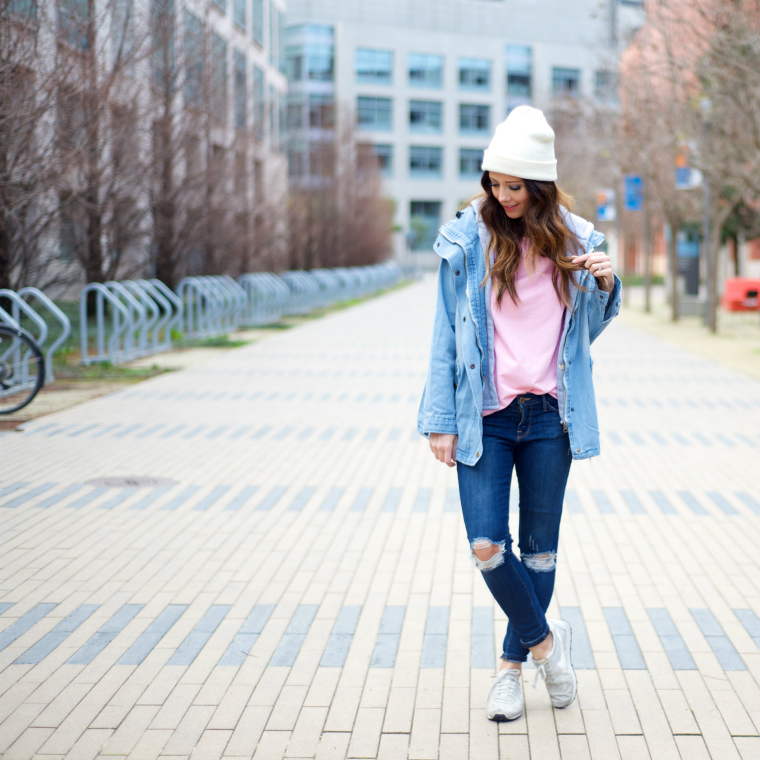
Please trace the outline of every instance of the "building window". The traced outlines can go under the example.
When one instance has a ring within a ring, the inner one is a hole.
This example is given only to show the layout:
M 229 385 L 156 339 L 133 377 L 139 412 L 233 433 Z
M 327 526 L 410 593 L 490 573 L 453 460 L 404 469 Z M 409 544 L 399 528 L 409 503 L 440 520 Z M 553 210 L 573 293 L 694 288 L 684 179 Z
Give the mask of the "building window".
M 89 3 L 82 0 L 58 0 L 58 28 L 63 38 L 68 44 L 81 49 L 89 49 L 87 31 L 89 23 Z
M 287 129 L 294 130 L 302 129 L 304 124 L 303 111 L 304 102 L 301 95 L 297 94 L 288 96 L 287 109 Z
M 510 101 L 524 102 L 532 98 L 532 50 L 529 46 L 513 45 L 507 45 L 507 94 Z
M 481 165 L 483 157 L 483 150 L 467 148 L 461 148 L 459 158 L 459 173 L 461 178 L 468 179 L 480 178 L 482 174 Z
M 278 56 L 277 54 L 278 69 L 282 74 L 287 75 L 287 62 L 285 38 L 286 37 L 285 24 L 285 19 L 284 14 L 279 11 L 277 13 L 277 33 L 278 37 L 277 46 Z
M 427 250 L 432 249 L 440 227 L 441 201 L 412 201 L 410 203 L 410 246 L 412 250 Z
M 410 146 L 410 162 L 409 164 L 410 176 L 417 177 L 421 177 L 438 178 L 442 176 L 442 155 L 443 151 L 441 147 L 419 146 Z
M 258 45 L 263 48 L 264 44 L 264 0 L 253 0 L 252 33 L 253 41 Z
M 392 100 L 389 98 L 380 98 L 359 96 L 357 99 L 357 123 L 359 129 L 388 130 L 392 129 Z
M 228 76 L 227 61 L 227 41 L 216 33 L 212 33 L 210 43 L 210 97 L 213 115 L 221 122 L 225 124 L 227 115 L 227 80 Z
M 253 67 L 253 97 L 254 119 L 254 133 L 256 138 L 260 140 L 264 140 L 265 128 L 265 115 L 266 111 L 265 94 L 265 75 L 263 70 L 257 66 Z
M 617 102 L 617 79 L 615 71 L 605 70 L 599 70 L 595 72 L 595 97 L 601 101 L 611 103 Z
M 247 62 L 244 54 L 238 50 L 234 50 L 233 57 L 234 79 L 234 108 L 235 128 L 239 130 L 245 130 L 247 126 Z
M 203 84 L 204 34 L 203 21 L 188 10 L 184 10 L 184 37 L 185 99 L 187 104 L 196 106 L 201 104 L 203 96 Z
M 409 118 L 410 131 L 417 132 L 438 133 L 442 132 L 443 105 L 442 102 L 410 100 Z
M 287 49 L 287 71 L 290 81 L 316 81 L 329 82 L 333 81 L 334 71 L 333 45 L 311 44 L 290 46 Z
M 421 54 L 413 53 L 408 55 L 409 79 L 409 86 L 435 88 L 441 88 L 443 85 L 443 57 L 437 55 Z
M 133 0 L 115 0 L 112 10 L 113 16 L 113 47 L 112 51 L 114 64 L 129 60 L 135 48 L 134 25 L 134 13 Z
M 332 129 L 335 123 L 335 108 L 334 99 L 332 94 L 327 94 L 311 93 L 309 96 L 309 128 Z
M 219 10 L 222 14 L 226 14 L 226 0 L 211 0 L 211 4 Z
M 391 177 L 393 172 L 393 145 L 385 144 L 380 145 L 376 144 L 371 147 L 371 153 L 375 160 L 377 169 L 382 176 Z
M 245 31 L 246 25 L 246 0 L 233 0 L 233 22 L 240 30 Z
M 275 147 L 277 140 L 277 130 L 276 126 L 277 112 L 277 94 L 274 86 L 270 84 L 269 87 L 269 130 L 270 144 Z
M 490 91 L 491 73 L 491 61 L 486 59 L 459 58 L 459 87 L 461 90 Z
M 288 153 L 288 173 L 290 177 L 297 178 L 302 177 L 305 173 L 305 155 L 303 146 L 299 145 L 290 149 Z
M 270 1 L 268 11 L 268 19 L 269 23 L 268 38 L 269 60 L 269 65 L 274 65 L 276 60 L 276 12 L 274 2 Z
M 486 105 L 466 104 L 460 104 L 459 108 L 460 114 L 460 133 L 488 133 L 490 130 L 490 106 Z
M 553 95 L 557 97 L 580 97 L 580 70 L 576 69 L 554 67 L 552 70 L 552 83 Z
M 356 49 L 356 78 L 358 83 L 383 84 L 392 84 L 393 55 L 392 51 L 365 49 Z
M 174 85 L 173 81 L 175 65 L 175 12 L 173 0 L 152 0 L 150 8 L 152 74 L 154 84 L 160 87 L 170 86 L 173 91 Z

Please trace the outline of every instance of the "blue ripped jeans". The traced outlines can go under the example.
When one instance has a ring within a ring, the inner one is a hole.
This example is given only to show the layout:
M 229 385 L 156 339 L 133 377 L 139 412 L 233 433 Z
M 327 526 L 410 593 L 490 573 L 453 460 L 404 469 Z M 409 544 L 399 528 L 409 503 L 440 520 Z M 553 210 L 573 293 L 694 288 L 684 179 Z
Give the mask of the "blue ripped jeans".
M 483 418 L 483 453 L 475 466 L 457 464 L 460 497 L 467 534 L 471 547 L 498 545 L 501 551 L 488 560 L 480 561 L 473 552 L 473 559 L 495 599 L 509 619 L 502 658 L 512 662 L 525 662 L 530 648 L 547 638 L 549 630 L 545 615 L 553 593 L 560 523 L 565 489 L 572 460 L 569 445 L 569 436 L 563 429 L 557 410 L 557 400 L 549 395 L 528 394 L 514 400 L 508 407 Z M 519 487 L 519 559 L 512 551 L 512 539 L 509 529 L 509 507 L 513 465 L 516 470 Z

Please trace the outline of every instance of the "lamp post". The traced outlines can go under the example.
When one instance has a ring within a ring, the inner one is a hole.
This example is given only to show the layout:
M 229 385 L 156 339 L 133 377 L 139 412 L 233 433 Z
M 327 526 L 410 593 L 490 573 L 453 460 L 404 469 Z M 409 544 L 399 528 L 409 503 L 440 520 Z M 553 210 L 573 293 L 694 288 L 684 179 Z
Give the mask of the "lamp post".
M 706 278 L 707 282 L 707 307 L 704 321 L 712 333 L 716 331 L 716 305 L 717 291 L 715 258 L 717 257 L 717 251 L 711 251 L 711 214 L 712 208 L 710 179 L 708 173 L 703 171 L 703 237 Z M 702 117 L 702 125 L 703 137 L 702 154 L 703 162 L 707 152 L 707 145 L 709 133 L 712 105 L 709 98 L 700 98 L 699 106 Z

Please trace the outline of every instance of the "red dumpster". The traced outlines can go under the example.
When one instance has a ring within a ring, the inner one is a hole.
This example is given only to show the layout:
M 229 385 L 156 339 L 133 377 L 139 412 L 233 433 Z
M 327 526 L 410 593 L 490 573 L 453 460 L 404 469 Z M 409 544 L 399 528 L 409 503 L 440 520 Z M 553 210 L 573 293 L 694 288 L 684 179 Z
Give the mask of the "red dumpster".
M 728 311 L 760 311 L 760 280 L 755 279 L 737 278 L 727 279 L 724 283 L 724 291 L 721 301 L 721 307 Z

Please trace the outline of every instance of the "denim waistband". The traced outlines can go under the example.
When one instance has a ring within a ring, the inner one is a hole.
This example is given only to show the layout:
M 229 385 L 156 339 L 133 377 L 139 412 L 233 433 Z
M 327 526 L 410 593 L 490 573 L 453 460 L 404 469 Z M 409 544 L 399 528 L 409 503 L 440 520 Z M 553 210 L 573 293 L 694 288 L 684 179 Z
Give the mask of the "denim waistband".
M 558 400 L 549 394 L 541 394 L 527 393 L 519 396 L 514 399 L 509 406 L 513 406 L 523 408 L 534 405 L 540 404 L 545 412 L 548 409 L 550 402 L 555 408 Z

